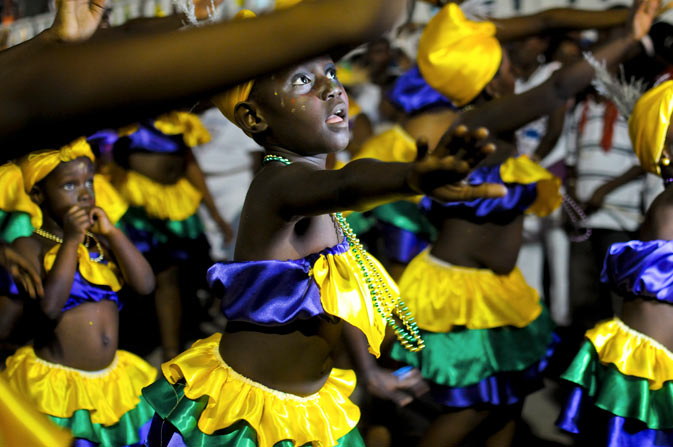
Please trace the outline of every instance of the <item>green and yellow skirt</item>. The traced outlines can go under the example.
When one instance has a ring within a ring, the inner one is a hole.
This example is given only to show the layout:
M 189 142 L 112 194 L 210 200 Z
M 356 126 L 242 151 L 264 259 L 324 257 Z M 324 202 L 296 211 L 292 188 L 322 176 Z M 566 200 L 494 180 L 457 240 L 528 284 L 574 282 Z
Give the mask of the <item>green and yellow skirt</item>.
M 321 446 L 360 447 L 365 446 L 356 428 L 360 415 L 359 408 L 348 399 L 355 386 L 355 375 L 352 371 L 333 369 L 325 385 L 314 395 L 302 397 L 274 390 L 240 375 L 225 363 L 219 353 L 220 334 L 215 334 L 208 338 L 197 341 L 191 348 L 162 366 L 163 377 L 143 391 L 143 396 L 157 412 L 148 436 L 148 446 L 175 446 L 282 447 Z

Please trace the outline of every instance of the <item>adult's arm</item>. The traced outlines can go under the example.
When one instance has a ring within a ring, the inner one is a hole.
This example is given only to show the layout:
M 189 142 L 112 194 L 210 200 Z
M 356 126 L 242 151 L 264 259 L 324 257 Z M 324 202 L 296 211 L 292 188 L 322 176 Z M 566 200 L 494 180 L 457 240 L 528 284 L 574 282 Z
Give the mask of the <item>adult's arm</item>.
M 339 47 L 351 45 L 373 38 L 392 25 L 403 10 L 407 0 L 325 0 L 302 3 L 293 8 L 247 20 L 210 25 L 178 32 L 158 32 L 111 39 L 94 39 L 81 43 L 65 44 L 41 35 L 38 41 L 0 53 L 0 147 L 5 159 L 44 147 L 54 147 L 103 127 L 117 127 L 214 94 L 240 82 Z

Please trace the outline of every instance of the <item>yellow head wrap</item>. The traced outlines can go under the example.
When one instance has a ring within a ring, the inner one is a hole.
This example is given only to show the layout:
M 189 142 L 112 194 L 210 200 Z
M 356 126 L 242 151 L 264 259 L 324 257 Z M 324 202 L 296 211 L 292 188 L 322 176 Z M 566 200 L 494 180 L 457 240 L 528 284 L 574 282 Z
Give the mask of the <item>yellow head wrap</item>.
M 629 119 L 629 134 L 635 152 L 640 161 L 642 168 L 656 174 L 660 174 L 659 161 L 662 154 L 673 109 L 673 81 L 667 81 L 658 86 L 647 91 L 637 102 Z
M 24 188 L 24 180 L 20 167 L 12 162 L 0 166 L 0 210 L 8 213 L 15 212 L 23 212 L 30 216 L 31 224 L 35 229 L 41 227 L 42 221 L 42 214 L 38 205 L 30 199 Z
M 497 74 L 502 58 L 502 49 L 495 36 L 496 28 L 492 22 L 475 22 L 467 19 L 457 4 L 449 3 L 428 24 L 421 37 L 418 50 L 417 61 L 420 70 L 427 83 L 451 100 L 457 106 L 463 106 L 471 102 Z
M 237 104 L 247 100 L 254 85 L 254 79 L 238 85 L 224 92 L 213 97 L 211 100 L 230 121 L 237 125 L 234 115 L 234 111 Z M 238 12 L 234 18 L 234 20 L 239 20 L 252 18 L 256 17 L 255 13 L 245 9 Z
M 23 175 L 25 192 L 29 193 L 35 185 L 43 179 L 57 167 L 61 163 L 72 161 L 80 157 L 87 157 L 93 162 L 95 158 L 91 149 L 85 138 L 82 137 L 58 150 L 50 150 L 33 152 L 21 159 L 19 162 Z

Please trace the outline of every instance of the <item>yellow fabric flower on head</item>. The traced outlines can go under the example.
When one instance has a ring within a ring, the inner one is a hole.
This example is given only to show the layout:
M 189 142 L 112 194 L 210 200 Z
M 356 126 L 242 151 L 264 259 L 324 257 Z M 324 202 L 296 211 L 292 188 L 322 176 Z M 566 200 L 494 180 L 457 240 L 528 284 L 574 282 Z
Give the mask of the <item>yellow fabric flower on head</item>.
M 419 43 L 417 62 L 420 70 L 427 83 L 448 98 L 457 106 L 463 106 L 473 101 L 498 72 L 502 58 L 502 48 L 495 36 L 496 28 L 492 22 L 476 22 L 467 19 L 458 5 L 451 3 L 446 6 L 427 24 Z
M 254 79 L 238 85 L 230 89 L 211 98 L 211 100 L 225 116 L 228 119 L 233 123 L 237 125 L 234 115 L 235 108 L 238 103 L 246 101 L 248 99 L 254 84 Z M 244 9 L 237 13 L 233 20 L 242 20 L 256 17 L 255 13 L 249 10 Z
M 668 129 L 673 111 L 673 80 L 670 80 L 646 92 L 637 102 L 629 119 L 629 135 L 635 152 L 640 161 L 642 168 L 654 174 L 660 174 L 659 162 L 662 155 Z

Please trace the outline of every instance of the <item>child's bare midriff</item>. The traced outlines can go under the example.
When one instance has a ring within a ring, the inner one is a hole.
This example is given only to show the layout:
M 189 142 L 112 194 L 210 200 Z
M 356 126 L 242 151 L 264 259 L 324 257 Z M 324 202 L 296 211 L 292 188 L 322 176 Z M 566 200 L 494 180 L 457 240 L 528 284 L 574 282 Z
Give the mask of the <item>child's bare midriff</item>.
M 100 302 L 87 302 L 64 312 L 54 330 L 36 340 L 35 349 L 37 356 L 47 361 L 60 364 L 69 367 L 89 371 L 96 371 L 108 367 L 114 359 L 117 346 L 118 330 L 118 312 L 116 303 L 109 300 L 104 300 Z
M 236 371 L 246 377 L 278 391 L 304 396 L 316 393 L 324 384 L 332 369 L 333 364 L 332 353 L 340 338 L 342 327 L 342 321 L 329 322 L 325 321 L 308 321 L 293 325 L 297 330 L 283 334 L 252 331 L 225 332 L 220 343 L 220 353 L 224 361 Z M 302 325 L 310 327 L 305 330 Z
M 652 338 L 663 345 L 669 350 L 673 351 L 673 333 L 670 324 L 673 319 L 673 305 L 659 301 L 640 299 L 624 301 L 621 318 L 624 323 L 631 328 L 639 332 Z
M 129 168 L 161 184 L 174 184 L 184 175 L 185 169 L 185 158 L 183 154 L 140 153 L 132 153 L 128 158 Z
M 475 223 L 459 218 L 444 218 L 439 236 L 431 251 L 432 255 L 451 264 L 459 266 L 492 270 L 496 274 L 504 275 L 508 274 L 515 268 L 518 255 L 522 242 L 523 216 L 519 215 L 510 222 L 505 224 L 487 223 Z

